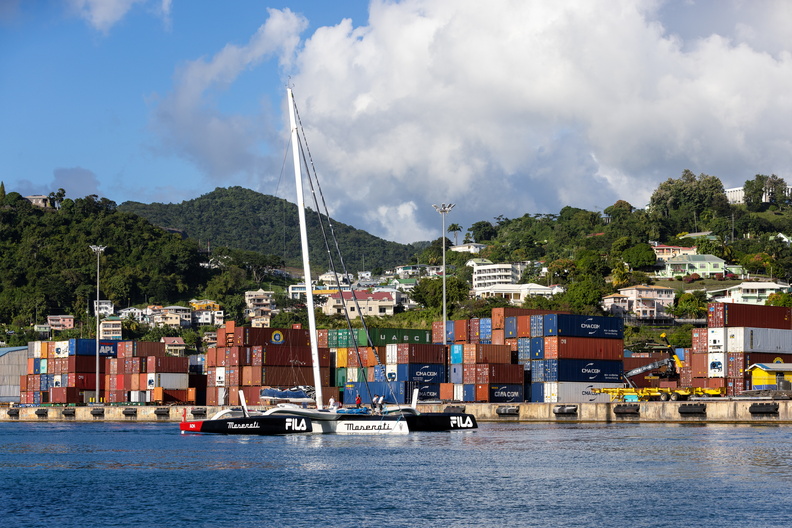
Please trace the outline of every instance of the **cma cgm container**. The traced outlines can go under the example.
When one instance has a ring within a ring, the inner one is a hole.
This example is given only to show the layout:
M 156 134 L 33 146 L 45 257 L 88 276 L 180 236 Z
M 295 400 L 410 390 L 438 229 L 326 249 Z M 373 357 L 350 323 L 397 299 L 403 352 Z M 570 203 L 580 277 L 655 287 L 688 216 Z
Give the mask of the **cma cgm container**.
M 540 381 L 551 382 L 606 382 L 617 383 L 621 381 L 622 375 L 622 361 L 608 360 L 555 359 L 544 360 L 544 379 Z
M 623 322 L 622 318 L 595 316 L 586 316 L 566 314 L 549 314 L 544 316 L 544 336 L 559 336 L 605 338 L 623 339 Z
M 568 382 L 545 382 L 543 390 L 544 402 L 561 403 L 607 403 L 611 401 L 608 394 L 594 392 L 594 389 L 609 388 L 622 388 L 624 385 L 620 383 L 590 383 Z
M 792 308 L 770 306 L 728 303 L 709 303 L 707 313 L 708 327 L 750 327 L 765 328 L 792 329 Z
M 579 359 L 620 360 L 623 355 L 623 341 L 622 339 L 573 337 L 544 337 L 544 359 Z
M 412 364 L 405 364 L 387 365 L 385 372 L 388 381 L 409 381 L 427 383 L 446 383 L 446 366 L 443 364 Z
M 475 385 L 476 389 L 476 401 L 481 401 L 493 403 L 520 403 L 525 400 L 523 390 L 524 388 L 522 384 L 491 384 L 479 384 Z

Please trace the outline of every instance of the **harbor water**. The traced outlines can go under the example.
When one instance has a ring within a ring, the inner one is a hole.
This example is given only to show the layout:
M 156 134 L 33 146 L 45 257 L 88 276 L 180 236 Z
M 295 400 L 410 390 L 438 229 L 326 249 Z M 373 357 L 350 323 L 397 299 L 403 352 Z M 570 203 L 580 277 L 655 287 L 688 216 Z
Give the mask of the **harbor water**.
M 0 423 L 0 498 L 4 507 L 4 526 L 41 526 L 296 527 L 509 526 L 566 527 L 789 526 L 792 512 L 792 429 L 787 426 L 719 425 L 482 423 L 476 432 L 424 433 L 387 437 L 326 435 L 277 437 L 180 435 L 176 423 L 16 423 Z

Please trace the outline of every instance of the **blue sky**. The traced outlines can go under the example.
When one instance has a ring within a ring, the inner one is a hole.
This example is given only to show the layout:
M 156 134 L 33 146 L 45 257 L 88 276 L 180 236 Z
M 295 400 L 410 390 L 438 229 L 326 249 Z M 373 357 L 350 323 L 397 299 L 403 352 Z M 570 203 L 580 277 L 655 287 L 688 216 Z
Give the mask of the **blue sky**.
M 687 170 L 719 176 L 726 187 L 739 186 L 759 172 L 792 179 L 792 32 L 792 7 L 785 1 L 567 1 L 303 1 L 299 2 L 174 0 L 7 0 L 0 2 L 0 176 L 8 191 L 43 195 L 62 187 L 73 198 L 95 193 L 115 201 L 182 202 L 223 187 L 238 185 L 295 201 L 290 172 L 282 168 L 288 139 L 284 86 L 292 84 L 332 215 L 341 221 L 400 243 L 431 239 L 440 235 L 440 220 L 431 203 L 457 203 L 447 220 L 468 227 L 476 221 L 558 211 L 566 205 L 601 211 L 620 198 L 642 208 L 658 184 Z

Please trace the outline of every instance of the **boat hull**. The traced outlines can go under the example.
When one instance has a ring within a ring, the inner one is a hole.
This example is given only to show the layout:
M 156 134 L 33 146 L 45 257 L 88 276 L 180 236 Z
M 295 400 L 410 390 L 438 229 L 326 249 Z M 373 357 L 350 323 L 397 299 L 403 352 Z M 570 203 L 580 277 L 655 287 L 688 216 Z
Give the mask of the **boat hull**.
M 416 431 L 433 432 L 459 430 L 469 430 L 477 428 L 477 422 L 475 416 L 465 413 L 423 413 L 414 415 L 404 415 L 410 431 Z
M 181 433 L 235 434 L 248 435 L 277 435 L 308 434 L 314 431 L 312 419 L 302 416 L 256 416 L 258 417 L 235 418 L 180 422 Z

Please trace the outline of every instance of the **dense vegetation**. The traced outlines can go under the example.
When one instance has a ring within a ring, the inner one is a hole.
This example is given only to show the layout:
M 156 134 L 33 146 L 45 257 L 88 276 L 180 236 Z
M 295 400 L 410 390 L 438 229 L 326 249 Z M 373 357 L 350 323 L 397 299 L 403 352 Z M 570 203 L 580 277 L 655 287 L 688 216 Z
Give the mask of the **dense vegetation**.
M 52 194 L 56 209 L 36 208 L 15 192 L 7 195 L 0 183 L 0 323 L 20 327 L 45 320 L 47 314 L 69 313 L 88 323 L 88 307 L 95 294 L 96 257 L 87 246 L 94 244 L 108 246 L 101 258 L 101 294 L 118 305 L 181 304 L 194 297 L 218 300 L 230 319 L 242 321 L 244 291 L 261 287 L 282 291 L 289 281 L 275 270 L 298 262 L 300 253 L 295 204 L 236 187 L 218 190 L 178 205 L 126 203 L 122 206 L 95 196 L 67 200 L 62 191 Z M 621 199 L 600 213 L 566 206 L 557 214 L 526 214 L 513 220 L 501 216 L 473 223 L 466 231 L 456 223 L 448 226 L 454 241 L 464 231 L 464 242 L 480 242 L 488 246 L 478 257 L 497 262 L 532 261 L 520 281 L 564 285 L 567 292 L 552 299 L 530 298 L 524 306 L 567 310 L 578 313 L 600 314 L 600 299 L 623 286 L 651 283 L 654 260 L 650 242 L 697 247 L 699 251 L 742 265 L 747 272 L 788 280 L 792 277 L 792 249 L 777 233 L 792 233 L 792 200 L 781 177 L 758 175 L 745 182 L 746 205 L 729 205 L 718 177 L 684 171 L 679 178 L 660 183 L 646 209 L 637 209 Z M 333 224 L 349 271 L 386 269 L 407 263 L 440 264 L 443 246 L 452 244 L 446 236 L 430 242 L 402 245 L 382 240 L 344 224 Z M 449 273 L 447 298 L 450 318 L 483 317 L 504 300 L 468 300 L 472 269 L 465 265 L 471 254 L 446 252 Z M 442 313 L 441 279 L 421 278 L 413 294 L 422 309 L 368 322 L 374 326 L 429 327 Z M 701 317 L 706 301 L 702 281 L 692 276 L 666 283 L 679 291 L 672 313 L 681 317 Z M 313 262 L 323 272 L 326 258 L 316 215 L 308 215 Z M 287 309 L 272 322 L 275 326 L 305 321 L 304 306 L 279 297 L 280 306 Z M 336 317 L 320 318 L 321 326 L 343 326 L 345 322 Z M 689 238 L 687 233 L 709 231 L 710 238 Z M 791 296 L 782 296 L 772 302 L 792 304 Z M 151 330 L 128 328 L 135 336 Z M 672 343 L 683 344 L 684 339 L 671 335 Z M 641 330 L 630 330 L 640 340 Z M 549 272 L 540 276 L 542 266 Z
M 119 210 L 136 214 L 161 227 L 182 230 L 192 239 L 200 240 L 202 245 L 222 246 L 280 256 L 288 265 L 302 267 L 297 205 L 284 200 L 239 187 L 221 188 L 195 199 L 175 204 L 125 202 L 119 206 Z M 333 228 L 349 271 L 387 269 L 407 262 L 415 253 L 415 247 L 388 241 L 371 235 L 361 230 L 333 221 Z M 311 265 L 322 272 L 330 268 L 317 213 L 306 215 Z

